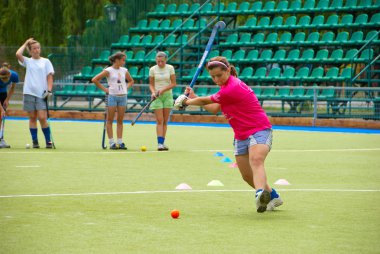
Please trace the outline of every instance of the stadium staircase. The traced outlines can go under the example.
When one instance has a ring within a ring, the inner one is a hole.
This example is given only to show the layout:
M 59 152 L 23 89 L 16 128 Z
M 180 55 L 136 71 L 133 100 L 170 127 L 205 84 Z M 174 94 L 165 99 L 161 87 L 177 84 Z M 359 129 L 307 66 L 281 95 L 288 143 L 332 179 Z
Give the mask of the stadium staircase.
M 127 55 L 127 66 L 137 83 L 147 84 L 149 67 L 155 64 L 155 52 L 160 49 L 169 53 L 169 63 L 176 67 L 177 83 L 185 85 L 190 82 L 201 57 L 213 25 L 218 20 L 226 21 L 227 27 L 219 35 L 208 58 L 218 55 L 226 56 L 238 69 L 239 77 L 254 89 L 261 103 L 276 100 L 281 101 L 282 109 L 279 115 L 301 115 L 305 103 L 315 98 L 326 103 L 327 110 L 325 116 L 342 117 L 353 117 L 352 110 L 356 101 L 367 101 L 373 108 L 376 116 L 379 105 L 379 92 L 368 92 L 362 93 L 349 90 L 350 87 L 377 87 L 380 80 L 379 65 L 380 0 L 306 0 L 254 1 L 231 1 L 225 4 L 221 1 L 209 1 L 202 4 L 159 4 L 141 20 L 107 50 L 100 52 L 99 57 L 92 60 L 91 66 L 84 66 L 79 74 L 74 75 L 74 82 L 87 82 L 108 64 L 108 56 L 116 51 L 125 51 Z M 103 97 L 102 91 L 90 86 L 72 85 L 55 94 L 64 97 L 79 96 Z M 196 92 L 204 95 L 213 93 L 212 82 L 207 72 L 203 71 L 199 77 Z M 131 107 L 144 104 L 148 100 L 149 94 L 146 86 L 138 86 L 128 94 L 139 102 Z M 184 90 L 182 85 L 173 91 L 176 97 Z M 285 111 L 285 105 L 290 105 L 290 110 Z M 345 86 L 347 90 L 336 89 Z

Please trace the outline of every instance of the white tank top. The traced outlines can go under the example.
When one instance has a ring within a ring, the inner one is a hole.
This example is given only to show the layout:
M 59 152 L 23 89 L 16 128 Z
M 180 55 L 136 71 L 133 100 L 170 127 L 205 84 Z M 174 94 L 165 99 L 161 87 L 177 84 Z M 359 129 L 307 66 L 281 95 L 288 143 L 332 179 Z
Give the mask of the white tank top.
M 127 89 L 126 74 L 128 71 L 128 69 L 124 67 L 120 67 L 119 69 L 115 69 L 115 68 L 111 66 L 104 69 L 110 74 L 107 78 L 107 80 L 109 88 L 109 94 L 112 95 L 123 95 L 127 94 Z

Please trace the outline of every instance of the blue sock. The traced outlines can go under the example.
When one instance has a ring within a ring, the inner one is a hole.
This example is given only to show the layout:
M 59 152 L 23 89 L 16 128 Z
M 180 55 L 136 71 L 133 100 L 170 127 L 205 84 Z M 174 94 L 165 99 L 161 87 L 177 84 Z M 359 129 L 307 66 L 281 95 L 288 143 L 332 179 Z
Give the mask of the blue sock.
M 279 196 L 275 189 L 273 188 L 272 187 L 272 192 L 270 193 L 271 195 L 271 200 L 275 198 L 278 198 Z
M 37 132 L 38 134 L 37 129 L 38 128 L 30 128 L 30 131 L 32 138 L 33 141 L 38 139 L 37 136 Z
M 264 190 L 260 189 L 257 189 L 256 191 L 256 195 L 255 195 L 257 198 L 257 193 Z
M 163 137 L 157 137 L 158 144 L 164 144 L 165 138 Z
M 44 128 L 42 128 L 43 133 L 45 137 L 46 143 L 47 143 L 51 142 L 50 135 L 50 128 L 48 127 Z

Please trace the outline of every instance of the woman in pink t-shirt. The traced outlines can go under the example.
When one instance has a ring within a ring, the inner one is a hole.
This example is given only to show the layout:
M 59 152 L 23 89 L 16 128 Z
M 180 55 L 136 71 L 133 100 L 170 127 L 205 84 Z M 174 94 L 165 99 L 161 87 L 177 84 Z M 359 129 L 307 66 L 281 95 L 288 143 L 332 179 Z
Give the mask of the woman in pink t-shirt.
M 211 59 L 206 65 L 206 67 L 215 84 L 219 86 L 220 90 L 211 96 L 197 97 L 190 87 L 186 89 L 185 94 L 189 94 L 189 97 L 182 95 L 178 97 L 174 106 L 178 108 L 193 105 L 203 106 L 208 111 L 215 114 L 221 111 L 231 126 L 234 132 L 234 152 L 237 163 L 242 176 L 245 181 L 256 190 L 256 200 L 257 212 L 261 213 L 279 206 L 283 203 L 278 193 L 268 185 L 264 164 L 265 159 L 270 151 L 272 143 L 272 127 L 268 118 L 256 96 L 252 90 L 243 82 L 237 78 L 237 73 L 235 67 L 228 62 L 226 58 L 218 56 Z

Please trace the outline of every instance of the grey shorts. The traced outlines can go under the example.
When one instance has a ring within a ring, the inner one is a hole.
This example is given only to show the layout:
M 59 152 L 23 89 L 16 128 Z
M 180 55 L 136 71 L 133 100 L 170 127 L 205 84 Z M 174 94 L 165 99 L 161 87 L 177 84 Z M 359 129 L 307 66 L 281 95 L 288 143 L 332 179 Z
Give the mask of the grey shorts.
M 47 110 L 46 109 L 46 103 L 44 99 L 34 96 L 28 94 L 24 94 L 23 99 L 23 110 L 26 111 Z
M 272 129 L 266 129 L 255 133 L 244 140 L 234 140 L 234 155 L 243 155 L 248 154 L 249 147 L 253 146 L 257 144 L 265 144 L 269 146 L 270 150 L 272 146 Z

